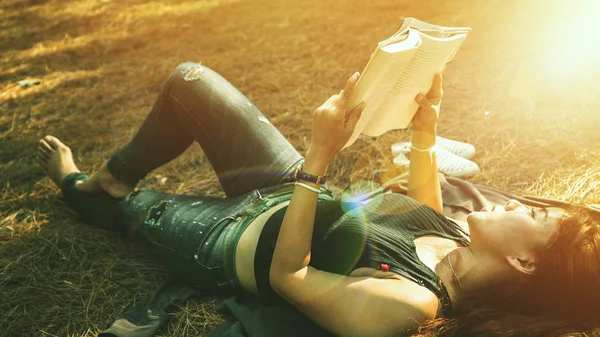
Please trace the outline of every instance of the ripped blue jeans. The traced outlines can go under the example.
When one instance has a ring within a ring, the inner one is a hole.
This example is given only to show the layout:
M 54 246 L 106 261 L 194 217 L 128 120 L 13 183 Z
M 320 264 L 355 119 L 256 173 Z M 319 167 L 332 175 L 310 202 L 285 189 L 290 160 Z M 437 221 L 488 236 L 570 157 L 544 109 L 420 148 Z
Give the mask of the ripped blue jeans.
M 209 68 L 195 63 L 183 63 L 174 70 L 162 89 L 152 109 L 131 141 L 113 154 L 107 164 L 109 170 L 114 177 L 132 187 L 152 170 L 168 162 L 181 154 L 194 142 L 198 143 L 209 160 L 227 196 L 232 197 L 242 195 L 254 189 L 275 185 L 291 180 L 297 167 L 304 159 L 287 140 L 269 121 L 251 101 L 223 77 Z
M 115 178 L 133 187 L 149 172 L 181 154 L 195 141 L 199 143 L 210 162 L 226 194 L 226 198 L 168 194 L 145 188 L 132 193 L 123 200 L 114 199 L 105 193 L 86 195 L 75 189 L 75 182 L 87 180 L 87 176 L 81 173 L 73 173 L 66 177 L 61 184 L 64 199 L 86 222 L 110 229 L 126 231 L 147 241 L 174 272 L 190 284 L 212 292 L 242 291 L 235 275 L 235 247 L 242 232 L 252 219 L 267 208 L 289 199 L 293 188 L 293 174 L 303 158 L 257 108 L 231 84 L 211 69 L 194 63 L 185 63 L 178 66 L 168 80 L 149 114 L 131 141 L 113 154 L 106 165 Z M 322 187 L 324 198 L 333 198 L 333 194 Z
M 210 293 L 225 294 L 246 294 L 236 275 L 235 254 L 238 242 L 244 230 L 260 213 L 282 202 L 290 199 L 295 185 L 291 182 L 253 190 L 243 195 L 231 198 L 224 198 L 171 194 L 145 188 L 135 191 L 122 200 L 115 199 L 105 193 L 90 195 L 82 193 L 75 187 L 77 181 L 86 181 L 89 177 L 82 173 L 72 173 L 63 179 L 61 186 L 64 199 L 86 222 L 103 228 L 125 232 L 133 238 L 140 239 L 149 245 L 152 251 L 157 254 L 176 275 L 188 284 Z M 323 186 L 319 198 L 333 200 L 335 196 Z

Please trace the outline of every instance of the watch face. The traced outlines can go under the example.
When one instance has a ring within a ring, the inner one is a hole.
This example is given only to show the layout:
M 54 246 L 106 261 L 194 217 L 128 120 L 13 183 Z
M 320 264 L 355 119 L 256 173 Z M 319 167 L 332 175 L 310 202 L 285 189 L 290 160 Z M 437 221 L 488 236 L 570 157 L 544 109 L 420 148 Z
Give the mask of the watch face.
M 301 171 L 303 167 L 303 163 L 299 165 L 297 169 L 294 176 L 296 181 L 297 179 L 298 181 L 300 171 Z

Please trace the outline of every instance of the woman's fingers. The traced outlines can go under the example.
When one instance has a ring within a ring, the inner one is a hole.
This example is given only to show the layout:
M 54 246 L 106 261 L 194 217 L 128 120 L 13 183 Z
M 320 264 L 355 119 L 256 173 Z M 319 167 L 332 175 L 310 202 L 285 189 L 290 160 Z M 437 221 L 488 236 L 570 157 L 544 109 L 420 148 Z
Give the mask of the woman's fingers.
M 333 106 L 335 105 L 337 100 L 338 100 L 338 96 L 336 95 L 334 95 L 330 97 L 322 104 L 321 108 L 322 107 L 328 107 Z
M 443 82 L 442 75 L 438 73 L 434 75 L 433 83 L 429 91 L 426 96 L 429 99 L 441 98 L 443 94 L 442 86 Z
M 418 94 L 415 100 L 418 103 L 419 107 L 427 113 L 435 112 L 435 110 L 427 97 L 421 94 Z
M 419 94 L 415 100 L 418 104 L 420 108 L 418 113 L 415 116 L 414 122 L 423 124 L 427 124 L 436 123 L 438 118 L 437 111 L 432 102 L 423 95 Z
M 345 120 L 345 126 L 350 130 L 354 130 L 355 127 L 366 106 L 366 102 L 363 101 L 351 111 Z
M 356 113 L 357 109 L 362 112 L 364 108 L 364 104 L 360 104 L 352 109 L 350 109 L 349 105 L 360 74 L 359 72 L 355 72 L 348 80 L 344 89 L 338 94 L 332 96 L 316 110 L 328 113 L 334 113 L 339 121 L 343 117 L 344 121 L 344 125 L 347 125 L 349 121 Z
M 440 104 L 442 99 L 443 92 L 442 87 L 442 77 L 439 73 L 434 75 L 432 84 L 427 94 L 419 94 L 415 97 L 415 101 L 420 106 L 412 121 L 413 126 L 435 126 L 438 120 Z
M 353 96 L 354 92 L 354 90 L 358 81 L 359 76 L 359 72 L 355 72 L 349 79 L 346 84 L 345 88 L 340 92 L 340 95 L 343 99 L 348 100 Z

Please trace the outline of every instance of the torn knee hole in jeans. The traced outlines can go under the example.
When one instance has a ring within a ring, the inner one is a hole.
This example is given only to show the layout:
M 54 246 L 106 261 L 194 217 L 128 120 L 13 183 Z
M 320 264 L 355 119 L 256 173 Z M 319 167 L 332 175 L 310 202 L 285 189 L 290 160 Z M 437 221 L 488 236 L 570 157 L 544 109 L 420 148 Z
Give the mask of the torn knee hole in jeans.
M 181 71 L 182 76 L 184 81 L 189 82 L 199 80 L 203 72 L 203 67 L 199 64 L 191 66 L 189 68 Z
M 159 225 L 161 216 L 163 215 L 167 207 L 167 203 L 168 202 L 164 201 L 157 206 L 151 207 L 149 211 L 148 212 L 148 216 L 145 222 L 144 223 L 149 226 L 153 226 L 154 227 Z
M 271 124 L 269 120 L 265 117 L 263 116 L 258 116 L 258 120 L 261 122 L 268 124 Z

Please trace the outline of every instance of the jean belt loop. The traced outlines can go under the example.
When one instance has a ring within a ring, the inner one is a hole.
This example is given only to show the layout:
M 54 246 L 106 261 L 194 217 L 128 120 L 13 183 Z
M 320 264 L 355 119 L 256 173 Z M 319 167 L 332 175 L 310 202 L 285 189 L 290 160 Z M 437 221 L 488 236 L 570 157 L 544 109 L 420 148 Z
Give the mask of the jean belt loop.
M 263 200 L 264 197 L 263 196 L 260 192 L 260 190 L 256 190 L 257 194 L 258 194 L 258 198 L 261 200 Z

